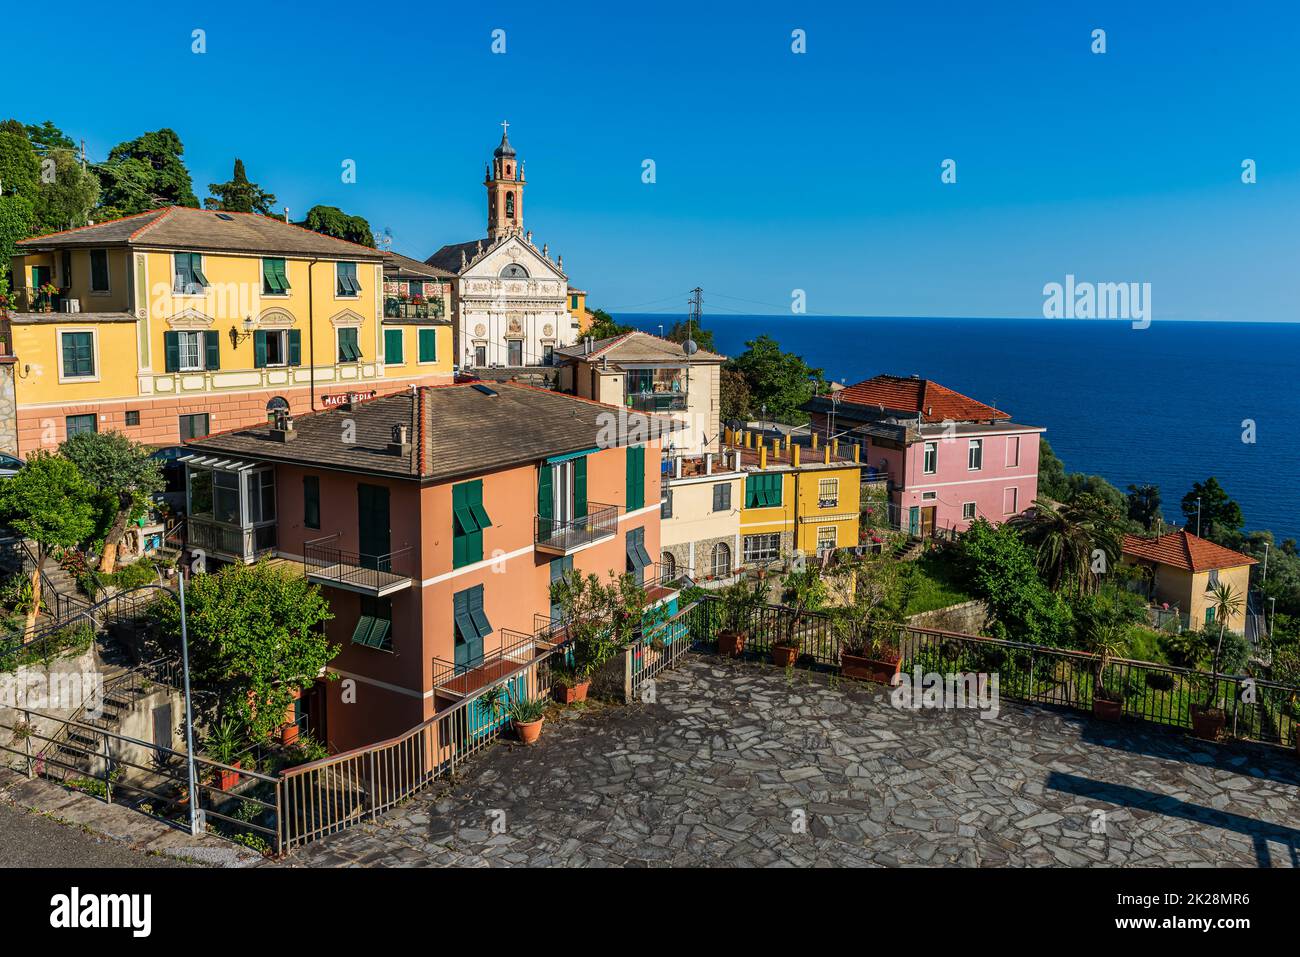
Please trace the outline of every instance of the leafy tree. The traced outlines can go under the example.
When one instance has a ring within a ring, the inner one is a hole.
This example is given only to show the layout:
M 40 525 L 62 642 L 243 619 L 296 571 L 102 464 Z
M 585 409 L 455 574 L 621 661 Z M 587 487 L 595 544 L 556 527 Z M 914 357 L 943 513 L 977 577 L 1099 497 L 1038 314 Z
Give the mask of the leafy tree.
M 727 363 L 728 367 L 740 373 L 744 378 L 753 398 L 752 403 L 755 412 L 766 406 L 766 419 L 793 424 L 801 424 L 808 421 L 808 415 L 800 408 L 811 399 L 814 393 L 825 389 L 827 385 L 822 369 L 810 367 L 799 355 L 782 351 L 774 338 L 765 334 L 746 342 L 746 350 Z
M 119 144 L 111 150 L 106 161 L 99 169 L 103 180 L 103 205 L 121 216 L 173 205 L 199 207 L 198 200 L 194 193 L 190 174 L 182 159 L 184 148 L 179 136 L 172 129 L 164 128 Z
M 1207 703 L 1212 705 L 1217 697 L 1218 675 L 1221 669 L 1225 633 L 1231 620 L 1241 614 L 1244 604 L 1244 596 L 1229 583 L 1220 581 L 1214 585 L 1211 591 L 1209 606 L 1215 613 L 1215 620 L 1218 625 L 1218 640 L 1216 644 L 1211 670 L 1216 676 L 1214 680 L 1214 689 Z
M 1069 497 L 1070 491 L 1066 478 L 1067 473 L 1063 462 L 1054 452 L 1046 438 L 1040 440 L 1039 451 L 1039 467 L 1038 490 L 1041 497 L 1058 501 L 1063 501 Z
M 336 207 L 317 205 L 310 209 L 302 225 L 306 228 L 323 234 L 373 248 L 376 244 L 370 225 L 364 218 L 347 214 Z
M 1122 548 L 1122 527 L 1120 514 L 1110 504 L 1094 495 L 1083 493 L 1055 506 L 1038 499 L 1030 512 L 1015 517 L 1008 523 L 1035 552 L 1038 567 L 1052 590 L 1082 595 L 1097 591 L 1099 575 L 1118 563 Z
M 1200 536 L 1214 540 L 1239 530 L 1244 525 L 1244 517 L 1239 505 L 1231 499 L 1215 477 L 1211 476 L 1204 482 L 1193 483 L 1192 488 L 1182 499 L 1181 508 L 1189 529 L 1195 530 L 1197 526 L 1199 499 L 1199 512 Z
M 97 175 L 82 166 L 75 152 L 61 148 L 52 148 L 45 159 L 54 163 L 52 182 L 42 182 L 36 193 L 34 205 L 37 230 L 42 234 L 85 225 L 100 196 L 100 185 Z
M 32 574 L 32 605 L 27 616 L 27 629 L 32 628 L 41 604 L 41 572 L 52 548 L 71 547 L 87 538 L 94 530 L 94 508 L 92 501 L 95 491 L 72 462 L 66 458 L 38 450 L 30 454 L 24 467 L 12 477 L 0 482 L 0 519 L 21 535 L 35 542 L 37 565 Z
M 204 201 L 205 208 L 215 210 L 272 215 L 277 201 L 275 195 L 265 191 L 256 184 L 249 181 L 242 159 L 235 158 L 232 179 L 224 183 L 209 184 L 208 190 L 214 195 Z
M 1155 527 L 1157 521 L 1161 516 L 1161 498 L 1158 486 L 1151 484 L 1136 485 L 1130 484 L 1127 488 L 1127 512 L 1128 518 L 1142 525 L 1145 530 L 1150 531 Z
M 16 132 L 10 127 L 0 128 L 0 188 L 5 196 L 18 195 L 26 197 L 29 201 L 33 198 L 39 184 L 40 158 L 24 132 Z
M 230 565 L 213 574 L 200 574 L 187 579 L 186 596 L 192 674 L 197 687 L 214 693 L 217 714 L 210 716 L 216 722 L 232 717 L 244 727 L 252 740 L 265 740 L 283 726 L 296 692 L 310 687 L 339 651 L 324 635 L 322 625 L 333 617 L 319 588 L 300 575 L 262 560 L 253 565 Z M 180 608 L 175 598 L 166 595 L 152 606 L 155 619 L 169 638 L 180 641 Z
M 76 149 L 76 143 L 48 119 L 39 125 L 29 124 L 25 126 L 25 134 L 35 149 L 40 153 L 44 154 L 51 150 L 59 149 L 72 151 Z
M 679 320 L 674 322 L 665 337 L 670 341 L 683 343 L 689 338 L 693 339 L 701 350 L 716 352 L 713 332 L 696 323 L 689 323 L 683 320 Z
M 967 589 L 988 604 L 992 619 L 991 631 L 994 637 L 1038 644 L 1059 645 L 1070 636 L 1071 620 L 1069 608 L 1044 583 L 1037 570 L 1034 551 L 1007 524 L 996 528 L 983 519 L 977 519 L 958 540 L 958 564 Z
M 615 576 L 612 572 L 608 583 L 592 572 L 584 576 L 579 570 L 571 570 L 551 585 L 551 599 L 560 609 L 567 642 L 572 650 L 572 677 L 578 682 L 590 679 L 596 671 L 636 637 L 647 624 L 643 613 L 649 603 L 645 591 L 629 573 Z
M 16 243 L 32 234 L 35 226 L 35 211 L 31 200 L 21 195 L 2 195 L 0 199 L 0 275 L 9 271 L 12 258 L 16 252 Z M 19 282 L 14 285 L 24 284 Z
M 630 325 L 619 323 L 607 312 L 602 309 L 592 309 L 593 321 L 585 334 L 597 340 L 610 338 L 634 331 L 634 327 Z
M 104 535 L 104 545 L 99 571 L 106 574 L 114 570 L 117 552 L 129 521 L 139 518 L 148 506 L 151 495 L 162 490 L 165 486 L 159 463 L 152 455 L 153 448 L 133 441 L 118 431 L 78 433 L 60 445 L 60 453 L 75 465 L 87 482 L 97 490 L 97 498 L 108 518 L 108 527 L 101 529 Z
M 746 379 L 740 372 L 725 367 L 721 368 L 719 389 L 720 401 L 720 415 L 723 420 L 735 420 L 748 421 L 753 415 L 753 397 Z

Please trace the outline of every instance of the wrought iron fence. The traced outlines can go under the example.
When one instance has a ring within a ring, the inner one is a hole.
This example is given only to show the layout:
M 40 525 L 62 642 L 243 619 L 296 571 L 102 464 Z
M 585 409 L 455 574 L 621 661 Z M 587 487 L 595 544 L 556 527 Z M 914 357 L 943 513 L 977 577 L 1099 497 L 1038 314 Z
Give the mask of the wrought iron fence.
M 549 550 L 568 551 L 606 537 L 612 536 L 617 532 L 618 506 L 589 502 L 585 516 L 563 520 L 539 515 L 535 515 L 535 544 Z
M 339 536 L 329 536 L 304 543 L 304 564 L 305 574 L 331 584 L 341 584 L 369 590 L 381 591 L 411 577 L 410 561 L 414 548 L 410 546 L 380 555 L 373 555 L 339 548 L 332 544 Z
M 641 699 L 647 682 L 663 671 L 674 667 L 693 645 L 692 623 L 696 618 L 697 603 L 687 606 L 660 624 L 649 629 L 624 649 L 625 671 L 624 695 L 626 704 Z

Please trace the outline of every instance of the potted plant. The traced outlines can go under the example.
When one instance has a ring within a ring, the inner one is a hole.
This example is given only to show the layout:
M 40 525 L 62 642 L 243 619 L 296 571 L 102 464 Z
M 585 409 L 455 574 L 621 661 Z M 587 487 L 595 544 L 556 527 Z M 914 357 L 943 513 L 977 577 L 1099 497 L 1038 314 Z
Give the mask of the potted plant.
M 229 717 L 225 717 L 212 726 L 203 740 L 203 747 L 209 758 L 221 765 L 226 765 L 230 768 L 213 768 L 214 785 L 218 790 L 229 791 L 237 785 L 241 776 L 238 771 L 241 767 L 241 754 L 244 742 L 240 727 L 236 721 Z
M 792 667 L 798 659 L 802 646 L 804 620 L 808 612 L 818 609 L 826 600 L 828 589 L 819 569 L 815 564 L 789 571 L 783 582 L 784 588 L 783 597 L 789 612 L 772 644 L 771 655 L 773 664 L 785 668 Z
M 555 691 L 557 699 L 566 704 L 585 699 L 593 675 L 640 635 L 648 598 L 645 591 L 628 573 L 606 583 L 596 575 L 571 571 L 551 585 L 551 601 L 560 608 L 563 644 L 566 650 L 565 662 L 554 669 L 557 680 Z
M 764 589 L 762 584 L 742 577 L 720 591 L 722 627 L 717 634 L 718 654 L 728 657 L 736 657 L 743 653 L 753 615 L 763 603 Z
M 841 672 L 844 676 L 888 685 L 901 668 L 901 654 L 897 623 L 885 620 L 865 621 L 864 626 L 842 640 Z
M 522 744 L 531 746 L 538 740 L 544 720 L 544 701 L 539 698 L 529 698 L 521 696 L 510 703 L 508 710 L 515 732 Z
M 1198 676 L 1199 683 L 1207 688 L 1205 704 L 1193 703 L 1190 708 L 1193 735 L 1203 740 L 1216 741 L 1220 736 L 1226 723 L 1226 715 L 1219 693 L 1219 673 L 1223 643 L 1229 621 L 1240 613 L 1244 602 L 1242 597 L 1229 583 L 1221 582 L 1213 587 L 1209 604 L 1215 612 L 1214 618 L 1219 624 L 1219 633 L 1212 661 L 1211 675 Z
M 882 555 L 873 555 L 858 562 L 847 563 L 837 572 L 849 579 L 843 590 L 849 597 L 846 604 L 834 610 L 832 618 L 833 631 L 840 643 L 841 674 L 846 677 L 888 684 L 901 668 L 902 659 L 900 646 L 901 616 L 909 601 L 914 584 L 910 576 L 905 580 L 899 564 Z
M 1102 720 L 1117 722 L 1121 720 L 1123 708 L 1122 696 L 1104 685 L 1104 673 L 1111 660 L 1124 654 L 1127 647 L 1123 630 L 1117 624 L 1107 623 L 1095 626 L 1090 636 L 1089 645 L 1094 658 L 1092 709 L 1094 716 Z
M 561 664 L 552 667 L 552 675 L 554 680 L 553 695 L 558 702 L 565 705 L 586 700 L 591 681 L 589 676 L 580 676 L 576 668 L 568 664 Z

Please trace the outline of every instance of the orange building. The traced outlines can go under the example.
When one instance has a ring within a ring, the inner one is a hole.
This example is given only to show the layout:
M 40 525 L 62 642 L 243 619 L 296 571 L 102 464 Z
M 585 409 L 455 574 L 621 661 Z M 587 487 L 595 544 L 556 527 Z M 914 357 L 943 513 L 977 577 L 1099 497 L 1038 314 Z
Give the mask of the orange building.
M 327 633 L 343 648 L 330 667 L 343 680 L 322 682 L 308 699 L 310 721 L 333 751 L 379 741 L 407 730 L 531 658 L 551 629 L 550 584 L 570 568 L 603 576 L 628 572 L 653 585 L 659 570 L 649 557 L 660 554 L 660 440 L 630 444 L 609 438 L 609 409 L 593 402 L 521 385 L 466 385 L 418 388 L 320 413 L 194 441 L 186 446 L 188 473 L 188 548 L 216 561 L 250 562 L 264 553 L 303 563 L 306 576 L 324 587 L 334 614 Z

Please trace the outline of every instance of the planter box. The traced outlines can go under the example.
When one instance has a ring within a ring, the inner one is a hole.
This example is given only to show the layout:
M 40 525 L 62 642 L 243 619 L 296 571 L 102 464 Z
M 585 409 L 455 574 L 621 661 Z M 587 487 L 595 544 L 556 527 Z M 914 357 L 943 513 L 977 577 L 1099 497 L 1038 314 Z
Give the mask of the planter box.
M 801 649 L 797 646 L 792 646 L 774 645 L 771 650 L 771 657 L 772 663 L 778 667 L 785 668 L 792 667 L 798 659 Z
M 1115 700 L 1094 696 L 1092 703 L 1092 711 L 1095 718 L 1110 722 L 1119 722 L 1122 717 L 1123 703 L 1119 700 Z
M 841 659 L 841 674 L 847 677 L 890 685 L 893 678 L 901 670 L 901 657 L 894 660 L 870 658 L 843 653 Z
M 570 704 L 576 702 L 585 701 L 591 684 L 590 680 L 586 680 L 573 685 L 557 684 L 553 687 L 553 697 L 561 704 Z
M 1201 740 L 1218 741 L 1226 722 L 1226 716 L 1222 710 L 1218 709 L 1204 708 L 1198 705 L 1191 705 L 1192 732 L 1194 736 Z
M 532 745 L 538 740 L 540 735 L 544 718 L 540 718 L 535 721 L 529 722 L 513 722 L 514 729 L 521 743 L 525 745 Z
M 742 632 L 727 630 L 722 630 L 717 634 L 718 652 L 721 656 L 732 657 L 738 657 L 743 651 L 747 636 Z
M 214 784 L 217 789 L 223 791 L 231 791 L 238 785 L 241 775 L 235 770 L 217 769 L 214 776 Z M 236 761 L 232 763 L 231 767 L 237 769 L 241 767 L 241 761 Z

